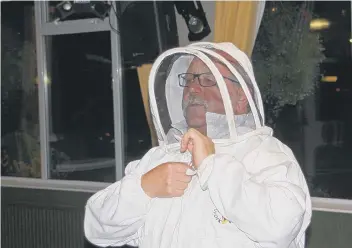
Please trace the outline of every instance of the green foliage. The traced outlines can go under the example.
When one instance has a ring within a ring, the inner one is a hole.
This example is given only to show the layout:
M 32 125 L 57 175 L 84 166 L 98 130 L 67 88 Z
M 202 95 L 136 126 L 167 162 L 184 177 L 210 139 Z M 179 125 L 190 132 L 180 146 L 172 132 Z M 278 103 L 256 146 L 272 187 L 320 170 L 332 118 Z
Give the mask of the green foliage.
M 2 149 L 2 174 L 8 176 L 29 177 L 40 178 L 41 174 L 40 147 L 40 145 L 38 141 L 29 135 L 24 132 L 18 131 L 6 135 L 1 138 L 1 142 L 4 146 Z
M 324 58 L 323 51 L 323 47 L 319 35 L 309 30 L 309 22 L 312 14 L 309 10 L 296 5 L 290 2 L 284 2 L 280 3 L 268 3 L 269 5 L 264 13 L 262 24 L 259 30 L 252 57 L 257 81 L 264 100 L 270 107 L 268 115 L 272 117 L 276 117 L 284 106 L 288 104 L 296 106 L 297 102 L 314 93 L 317 83 L 319 75 L 319 67 Z

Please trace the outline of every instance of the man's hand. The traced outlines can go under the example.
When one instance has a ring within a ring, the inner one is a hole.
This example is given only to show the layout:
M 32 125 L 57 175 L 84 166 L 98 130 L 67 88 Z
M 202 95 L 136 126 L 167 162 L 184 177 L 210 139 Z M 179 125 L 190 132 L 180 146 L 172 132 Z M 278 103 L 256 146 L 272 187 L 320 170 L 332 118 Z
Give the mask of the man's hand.
M 179 197 L 183 195 L 185 190 L 193 177 L 186 175 L 186 171 L 191 167 L 185 163 L 169 162 L 171 163 L 165 163 L 158 166 L 143 175 L 141 181 L 142 187 L 146 194 L 152 198 L 157 197 Z
M 215 153 L 215 148 L 214 144 L 211 139 L 206 136 L 205 136 L 198 131 L 192 128 L 188 130 L 188 131 L 183 137 L 181 141 L 181 152 L 185 152 L 187 150 L 192 154 L 192 158 L 193 166 L 196 168 L 200 167 L 199 166 L 206 157 Z

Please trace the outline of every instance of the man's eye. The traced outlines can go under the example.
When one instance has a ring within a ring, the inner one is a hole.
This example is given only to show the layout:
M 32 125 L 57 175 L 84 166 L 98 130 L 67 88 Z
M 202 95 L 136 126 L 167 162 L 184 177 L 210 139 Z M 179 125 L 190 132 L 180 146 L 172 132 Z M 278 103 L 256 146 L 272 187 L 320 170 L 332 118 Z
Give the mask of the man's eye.
M 214 83 L 215 82 L 215 78 L 213 77 L 205 77 L 204 80 L 208 82 L 213 82 Z

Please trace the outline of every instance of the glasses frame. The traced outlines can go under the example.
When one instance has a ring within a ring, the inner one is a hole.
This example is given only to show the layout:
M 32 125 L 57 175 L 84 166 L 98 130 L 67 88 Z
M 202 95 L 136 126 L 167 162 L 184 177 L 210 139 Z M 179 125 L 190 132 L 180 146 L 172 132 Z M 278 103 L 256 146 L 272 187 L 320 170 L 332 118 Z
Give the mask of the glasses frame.
M 189 87 L 188 85 L 184 85 L 181 83 L 182 77 L 183 76 L 188 75 L 192 75 L 193 77 L 192 81 L 193 83 L 196 78 L 199 80 L 197 80 L 199 85 L 206 88 L 208 87 L 212 87 L 218 84 L 217 83 L 215 80 L 213 85 L 204 85 L 201 83 L 200 76 L 205 75 L 212 75 L 212 73 L 202 73 L 198 74 L 192 73 L 180 73 L 179 75 L 178 73 L 178 78 L 179 86 L 182 87 Z M 239 82 L 233 79 L 226 77 L 223 76 L 223 78 L 228 80 L 234 83 L 239 83 Z

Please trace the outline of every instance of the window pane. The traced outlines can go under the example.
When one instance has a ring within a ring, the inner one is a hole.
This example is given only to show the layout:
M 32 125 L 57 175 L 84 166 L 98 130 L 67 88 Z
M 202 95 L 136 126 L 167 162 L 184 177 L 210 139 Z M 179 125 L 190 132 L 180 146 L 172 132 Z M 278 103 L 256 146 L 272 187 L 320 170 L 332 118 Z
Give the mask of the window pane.
M 39 135 L 38 89 L 36 82 L 36 68 L 35 37 L 34 20 L 33 3 L 23 2 L 2 2 L 1 7 L 1 94 L 1 170 L 2 176 L 11 176 L 41 178 L 41 169 Z
M 267 124 L 273 128 L 276 136 L 291 148 L 300 163 L 308 181 L 312 196 L 321 197 L 352 199 L 352 132 L 348 127 L 352 126 L 352 82 L 351 39 L 351 2 L 324 1 L 318 2 L 306 1 L 308 2 L 267 2 L 252 57 L 257 80 L 262 92 L 265 101 L 267 117 Z
M 51 69 L 52 73 L 51 94 L 51 130 L 50 134 L 51 160 L 51 178 L 56 179 L 115 182 L 115 161 L 112 82 L 111 55 L 111 49 L 110 32 L 97 32 L 90 33 L 52 36 Z

